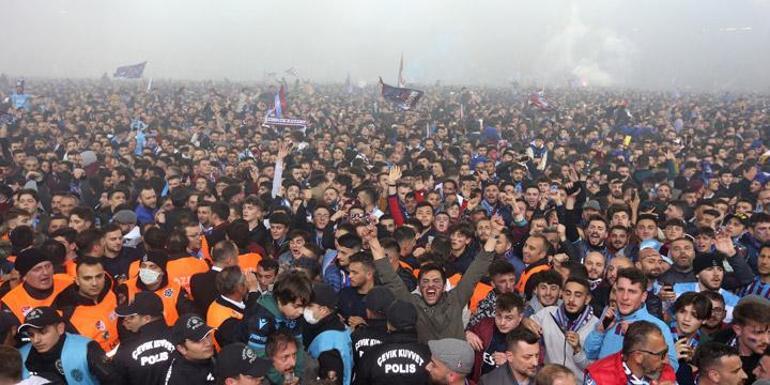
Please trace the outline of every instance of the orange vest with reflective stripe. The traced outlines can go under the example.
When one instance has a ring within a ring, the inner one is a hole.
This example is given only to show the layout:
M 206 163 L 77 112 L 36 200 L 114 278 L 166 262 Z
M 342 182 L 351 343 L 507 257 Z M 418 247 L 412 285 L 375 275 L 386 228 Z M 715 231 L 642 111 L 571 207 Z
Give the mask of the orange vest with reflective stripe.
M 20 284 L 6 294 L 1 300 L 22 324 L 27 313 L 35 307 L 46 306 L 50 306 L 58 294 L 72 284 L 74 280 L 70 277 L 64 274 L 54 274 L 53 279 L 53 290 L 51 295 L 44 299 L 39 300 L 32 297 L 24 288 L 23 284 Z
M 181 287 L 172 281 L 169 281 L 168 285 L 153 292 L 160 297 L 162 301 L 164 309 L 164 317 L 168 326 L 173 326 L 179 316 L 176 306 L 177 305 Z M 135 294 L 141 291 L 138 287 L 138 278 L 134 277 L 126 281 L 129 302 L 133 301 Z
M 239 320 L 243 318 L 243 313 L 239 312 L 234 309 L 230 307 L 225 306 L 221 304 L 215 300 L 209 307 L 206 316 L 206 324 L 212 327 L 217 328 L 225 321 L 230 318 L 235 318 Z
M 481 282 L 479 282 L 475 287 L 474 291 L 469 304 L 469 309 L 474 313 L 478 307 L 480 301 L 484 299 L 492 289 L 492 286 Z
M 522 273 L 516 286 L 515 287 L 516 292 L 523 295 L 525 291 L 527 282 L 533 275 L 537 273 L 542 271 L 549 270 L 550 266 L 547 264 L 542 264 L 544 265 L 539 265 L 531 269 L 525 269 Z
M 100 303 L 90 306 L 82 305 L 76 307 L 70 318 L 70 322 L 75 328 L 80 335 L 90 338 L 99 343 L 103 350 L 108 352 L 117 346 L 118 342 L 118 331 L 117 316 L 114 310 L 117 305 L 117 299 L 114 293 L 110 291 Z
M 259 253 L 247 253 L 246 254 L 242 254 L 238 256 L 238 264 L 241 269 L 244 273 L 251 272 L 253 273 L 256 272 L 258 263 L 261 261 L 262 257 Z

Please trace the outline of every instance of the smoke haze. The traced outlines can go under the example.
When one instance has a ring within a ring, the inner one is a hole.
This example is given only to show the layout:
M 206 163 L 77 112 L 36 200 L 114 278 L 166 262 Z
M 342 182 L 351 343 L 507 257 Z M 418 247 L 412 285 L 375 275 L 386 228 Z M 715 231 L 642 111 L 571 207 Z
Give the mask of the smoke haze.
M 766 91 L 770 85 L 770 0 L 656 0 L 634 1 L 608 0 L 546 0 L 542 1 L 458 0 L 293 0 L 281 1 L 225 0 L 104 0 L 3 0 L 0 9 L 4 21 L 0 72 L 23 77 L 99 77 L 105 72 L 111 75 L 117 66 L 148 61 L 145 78 L 260 80 L 269 72 L 281 73 L 294 66 L 300 77 L 323 82 L 343 82 L 349 72 L 353 81 L 372 83 L 381 75 L 386 82 L 396 83 L 399 57 L 403 52 L 408 83 L 481 84 L 504 85 L 514 80 L 529 84 L 564 85 L 573 80 L 596 86 L 652 88 L 739 89 Z

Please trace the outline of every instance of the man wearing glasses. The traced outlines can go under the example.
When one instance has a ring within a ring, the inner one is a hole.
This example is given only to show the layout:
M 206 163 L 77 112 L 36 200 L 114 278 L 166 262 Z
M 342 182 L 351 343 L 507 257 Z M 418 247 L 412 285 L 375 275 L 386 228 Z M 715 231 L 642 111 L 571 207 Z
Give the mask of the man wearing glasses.
M 622 350 L 597 361 L 590 365 L 586 370 L 584 385 L 610 385 L 643 384 L 673 385 L 676 381 L 676 375 L 668 360 L 669 349 L 661 330 L 655 323 L 640 320 L 633 323 L 628 327 L 623 344 Z

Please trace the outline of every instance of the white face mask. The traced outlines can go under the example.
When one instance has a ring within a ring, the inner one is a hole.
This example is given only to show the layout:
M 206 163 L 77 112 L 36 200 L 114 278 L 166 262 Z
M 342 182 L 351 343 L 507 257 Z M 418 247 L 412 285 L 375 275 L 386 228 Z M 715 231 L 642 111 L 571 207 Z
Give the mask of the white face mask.
M 318 323 L 319 319 L 316 318 L 312 311 L 309 307 L 306 307 L 303 312 L 303 316 L 307 323 L 313 325 Z
M 139 268 L 139 280 L 146 285 L 151 285 L 157 282 L 161 274 L 161 273 L 155 271 L 150 269 L 144 268 Z

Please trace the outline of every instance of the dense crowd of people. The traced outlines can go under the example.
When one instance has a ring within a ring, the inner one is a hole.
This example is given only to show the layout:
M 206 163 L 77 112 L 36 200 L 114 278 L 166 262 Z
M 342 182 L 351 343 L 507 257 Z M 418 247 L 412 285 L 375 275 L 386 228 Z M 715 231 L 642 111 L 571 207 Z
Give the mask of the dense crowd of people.
M 501 88 L 427 87 L 416 109 L 403 112 L 380 97 L 379 88 L 313 84 L 297 80 L 288 90 L 283 116 L 307 121 L 300 127 L 265 122 L 277 99 L 275 85 L 157 81 L 149 87 L 133 81 L 89 80 L 12 80 L 0 75 L 0 234 L 0 384 L 315 384 L 564 385 L 767 384 L 770 379 L 770 185 L 768 96 L 571 88 L 547 90 L 532 104 L 529 92 L 516 86 Z

